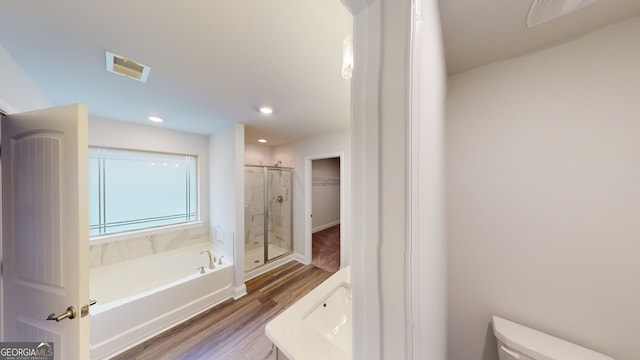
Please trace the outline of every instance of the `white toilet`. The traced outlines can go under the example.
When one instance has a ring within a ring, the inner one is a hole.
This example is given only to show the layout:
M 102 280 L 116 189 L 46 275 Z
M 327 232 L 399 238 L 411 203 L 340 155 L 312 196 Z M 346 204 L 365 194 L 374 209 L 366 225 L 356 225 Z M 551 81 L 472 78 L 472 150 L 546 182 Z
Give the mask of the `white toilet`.
M 497 340 L 498 350 L 500 360 L 614 360 L 613 358 L 558 338 L 504 319 L 493 315 L 493 330 Z

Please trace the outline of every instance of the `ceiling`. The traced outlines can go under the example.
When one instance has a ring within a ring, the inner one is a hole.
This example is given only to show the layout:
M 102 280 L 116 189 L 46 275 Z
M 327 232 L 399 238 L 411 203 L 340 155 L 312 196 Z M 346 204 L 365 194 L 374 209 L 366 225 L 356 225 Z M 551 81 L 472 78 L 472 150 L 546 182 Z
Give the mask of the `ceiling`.
M 339 0 L 278 0 L 246 2 L 242 0 L 194 1 L 141 0 L 132 1 L 42 0 L 0 0 L 0 44 L 56 105 L 80 102 L 88 105 L 92 116 L 132 122 L 203 134 L 211 134 L 221 127 L 234 123 L 246 123 L 246 141 L 250 144 L 263 137 L 269 140 L 268 145 L 277 145 L 348 128 L 350 113 L 350 82 L 341 77 L 342 46 L 344 38 L 352 31 L 352 17 Z M 448 74 L 452 74 L 563 42 L 602 26 L 640 15 L 640 0 L 603 0 L 565 16 L 533 28 L 526 28 L 527 15 L 533 0 L 439 0 Z M 142 83 L 105 71 L 105 49 L 151 66 L 148 82 Z M 275 113 L 265 117 L 256 110 L 260 105 L 271 105 Z M 158 126 L 146 120 L 152 115 L 163 117 L 166 121 Z
M 90 1 L 85 0 L 0 0 L 0 44 L 56 105 L 80 102 L 89 105 L 89 115 L 197 133 L 209 134 L 234 122 L 246 124 L 246 140 L 252 142 L 263 136 L 270 141 L 267 145 L 276 145 L 348 128 L 350 121 L 350 81 L 341 77 L 343 40 L 352 32 L 352 16 L 339 0 L 280 0 L 258 1 L 234 0 L 199 1 L 137 0 Z M 105 71 L 105 49 L 149 66 L 151 70 L 147 82 L 143 83 Z M 272 106 L 275 112 L 269 116 L 261 115 L 256 109 L 262 105 Z M 164 124 L 153 125 L 147 118 L 153 114 L 164 118 Z
M 526 27 L 528 13 L 534 0 L 439 0 L 447 70 L 449 74 L 457 73 L 499 60 L 520 55 L 569 40 L 598 28 L 640 15 L 640 0 L 602 0 L 561 17 L 531 28 Z M 541 0 L 548 2 L 557 2 L 565 0 Z M 577 0 L 566 0 L 570 2 Z

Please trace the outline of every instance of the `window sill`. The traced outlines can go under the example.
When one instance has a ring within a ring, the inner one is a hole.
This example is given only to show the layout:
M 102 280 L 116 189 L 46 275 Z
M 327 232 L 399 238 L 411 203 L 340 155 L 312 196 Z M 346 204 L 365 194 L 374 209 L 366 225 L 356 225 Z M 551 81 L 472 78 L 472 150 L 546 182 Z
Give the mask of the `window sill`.
M 90 237 L 89 242 L 90 246 L 121 241 L 136 238 L 166 233 L 174 231 L 186 230 L 205 226 L 206 223 L 199 221 L 183 224 L 179 224 L 145 229 L 141 230 L 131 231 L 114 234 Z

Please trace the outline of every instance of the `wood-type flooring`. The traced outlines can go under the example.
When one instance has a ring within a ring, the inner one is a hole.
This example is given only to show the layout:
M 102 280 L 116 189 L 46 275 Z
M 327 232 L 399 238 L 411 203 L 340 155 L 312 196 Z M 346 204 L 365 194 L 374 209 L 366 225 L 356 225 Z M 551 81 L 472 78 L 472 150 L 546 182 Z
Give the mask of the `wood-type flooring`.
M 309 292 L 332 274 L 313 265 L 306 265 L 293 261 L 248 281 L 246 285 L 248 294 L 237 300 L 230 299 L 199 315 L 113 358 L 117 360 L 139 359 L 170 360 L 261 360 L 271 359 L 273 355 L 271 343 L 264 333 L 265 324 Z

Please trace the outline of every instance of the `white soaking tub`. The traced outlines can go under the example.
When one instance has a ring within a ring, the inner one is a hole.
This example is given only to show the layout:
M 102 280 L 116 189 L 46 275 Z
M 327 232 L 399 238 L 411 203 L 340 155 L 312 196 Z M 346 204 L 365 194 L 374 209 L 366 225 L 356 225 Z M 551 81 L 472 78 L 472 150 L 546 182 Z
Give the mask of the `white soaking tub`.
M 215 270 L 209 270 L 209 261 L 206 254 L 199 254 L 203 247 L 199 246 L 159 254 L 120 264 L 111 265 L 91 270 L 90 283 L 90 297 L 98 301 L 91 309 L 91 359 L 107 359 L 132 347 L 225 300 L 232 296 L 231 286 L 233 271 L 232 263 L 223 258 L 222 265 L 215 264 Z M 200 274 L 199 266 L 205 266 L 205 274 Z

